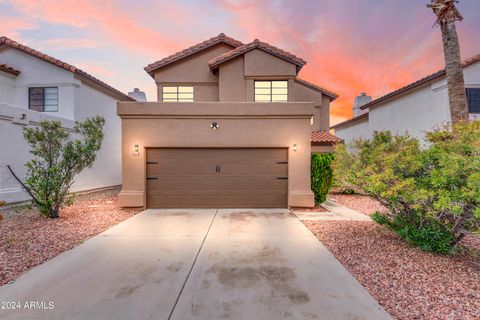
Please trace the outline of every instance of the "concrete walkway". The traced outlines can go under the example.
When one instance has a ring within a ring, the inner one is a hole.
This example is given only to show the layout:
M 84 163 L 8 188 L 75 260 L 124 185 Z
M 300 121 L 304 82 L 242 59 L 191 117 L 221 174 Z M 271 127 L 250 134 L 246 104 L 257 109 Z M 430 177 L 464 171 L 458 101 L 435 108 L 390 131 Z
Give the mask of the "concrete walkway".
M 18 301 L 20 306 L 17 310 L 0 310 L 0 319 L 210 319 L 391 319 L 388 315 L 356 280 L 342 266 L 296 217 L 285 210 L 206 209 L 202 210 L 147 210 L 108 230 L 100 235 L 30 271 L 13 283 L 0 287 L 0 301 Z M 25 303 L 32 308 L 26 310 Z
M 309 212 L 301 211 L 293 212 L 300 220 L 309 221 L 307 220 L 320 221 L 336 221 L 340 220 L 355 221 L 372 221 L 370 217 L 366 215 L 349 208 L 340 205 L 332 201 L 328 200 L 324 203 L 322 203 L 322 207 L 323 207 L 328 211 L 324 212 Z

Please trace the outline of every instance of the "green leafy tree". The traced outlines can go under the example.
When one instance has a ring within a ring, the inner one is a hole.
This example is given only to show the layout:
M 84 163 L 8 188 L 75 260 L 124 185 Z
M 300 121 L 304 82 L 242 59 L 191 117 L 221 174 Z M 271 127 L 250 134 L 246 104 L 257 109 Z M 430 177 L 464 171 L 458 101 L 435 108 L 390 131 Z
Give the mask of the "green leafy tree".
M 321 154 L 313 153 L 311 157 L 311 182 L 312 190 L 315 196 L 315 203 L 320 204 L 326 201 L 326 197 L 332 186 L 333 180 L 333 170 L 331 164 L 334 159 L 333 154 L 329 153 L 323 153 Z
M 374 220 L 389 227 L 409 242 L 418 246 L 427 251 L 446 252 L 454 252 L 459 241 L 470 232 L 480 232 L 480 121 L 473 121 L 469 123 L 458 123 L 452 128 L 442 127 L 427 134 L 428 146 L 421 148 L 417 140 L 407 135 L 393 135 L 389 132 L 376 132 L 371 140 L 357 140 L 346 146 L 341 146 L 337 148 L 334 170 L 337 181 L 343 187 L 366 193 L 380 201 L 390 209 L 390 213 L 377 213 L 372 216 Z
M 30 152 L 35 157 L 26 163 L 27 172 L 25 182 L 21 181 L 15 174 L 9 166 L 8 167 L 13 175 L 31 197 L 34 204 L 44 216 L 57 219 L 60 208 L 73 202 L 73 196 L 68 193 L 74 181 L 74 177 L 84 169 L 92 166 L 96 158 L 96 153 L 101 147 L 104 136 L 103 132 L 104 118 L 97 116 L 87 119 L 82 122 L 75 122 L 74 133 L 79 135 L 81 139 L 72 139 L 69 132 L 63 129 L 59 121 L 42 121 L 38 128 L 24 128 L 24 138 L 31 148 Z

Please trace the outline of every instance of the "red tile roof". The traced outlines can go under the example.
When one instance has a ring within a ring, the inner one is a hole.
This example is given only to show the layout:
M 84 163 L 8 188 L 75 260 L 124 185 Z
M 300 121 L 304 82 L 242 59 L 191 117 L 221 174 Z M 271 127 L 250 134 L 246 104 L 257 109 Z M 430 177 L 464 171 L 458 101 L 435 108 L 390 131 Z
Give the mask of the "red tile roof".
M 446 75 L 445 68 L 418 80 L 412 83 L 387 94 L 376 99 L 362 106 L 361 109 L 364 109 L 373 107 L 379 103 L 415 88 L 438 78 L 442 77 Z M 478 54 L 462 62 L 462 67 L 464 68 L 476 63 L 480 61 L 480 54 Z
M 311 135 L 311 142 L 316 143 L 327 143 L 336 144 L 341 143 L 344 141 L 342 139 L 326 131 L 313 131 Z
M 244 54 L 254 49 L 259 49 L 271 54 L 296 65 L 297 67 L 297 73 L 307 62 L 293 54 L 273 46 L 267 43 L 259 41 L 257 38 L 253 42 L 240 46 L 219 56 L 212 59 L 208 62 L 211 70 L 215 70 L 221 64 L 234 58 Z
M 319 86 L 302 79 L 296 78 L 294 81 L 300 84 L 309 88 L 317 91 L 331 98 L 332 101 L 339 97 L 338 96 L 338 95 L 334 93 Z
M 21 44 L 15 41 L 4 36 L 0 37 L 0 46 L 4 45 L 21 51 L 28 54 L 50 63 L 71 72 L 76 75 L 93 82 L 102 87 L 107 91 L 117 96 L 123 97 L 122 99 L 130 101 L 135 101 L 134 99 L 125 94 L 93 76 L 80 69 L 79 69 L 74 66 L 50 56 L 29 47 Z
M 17 76 L 20 72 L 20 71 L 15 69 L 11 67 L 6 64 L 0 64 L 0 71 L 11 74 L 12 75 Z
M 150 64 L 143 69 L 153 77 L 154 71 L 165 66 L 184 58 L 199 52 L 203 50 L 211 47 L 220 43 L 225 43 L 235 48 L 243 45 L 243 43 L 237 40 L 227 36 L 223 33 L 220 33 L 219 35 L 197 44 L 190 47 L 174 54 Z
M 361 115 L 354 117 L 343 122 L 337 124 L 331 127 L 331 129 L 337 129 L 359 121 L 364 119 L 368 119 L 369 118 L 369 114 L 368 112 Z

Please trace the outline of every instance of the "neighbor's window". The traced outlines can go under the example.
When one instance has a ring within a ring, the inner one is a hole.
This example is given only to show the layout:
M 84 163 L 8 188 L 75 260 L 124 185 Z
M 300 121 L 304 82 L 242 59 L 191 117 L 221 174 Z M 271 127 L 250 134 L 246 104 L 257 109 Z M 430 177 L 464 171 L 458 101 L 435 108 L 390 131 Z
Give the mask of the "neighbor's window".
M 29 109 L 36 111 L 43 112 L 54 112 L 58 111 L 58 87 L 33 87 L 29 89 Z
M 469 113 L 480 113 L 480 88 L 467 88 L 466 91 Z
M 255 102 L 284 102 L 288 101 L 288 81 L 280 80 L 282 81 L 255 81 Z
M 162 90 L 162 101 L 165 102 L 193 102 L 193 86 L 164 86 Z

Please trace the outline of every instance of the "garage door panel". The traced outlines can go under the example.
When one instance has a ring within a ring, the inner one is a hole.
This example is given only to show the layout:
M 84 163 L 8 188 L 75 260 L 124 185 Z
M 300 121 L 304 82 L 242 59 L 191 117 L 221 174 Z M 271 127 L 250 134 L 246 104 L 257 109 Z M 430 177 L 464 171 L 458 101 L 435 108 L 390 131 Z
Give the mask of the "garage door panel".
M 194 192 L 198 190 L 212 190 L 213 193 L 216 190 L 232 190 L 232 182 L 235 183 L 235 190 L 252 190 L 252 191 L 265 189 L 280 190 L 286 190 L 287 186 L 287 181 L 285 180 L 268 179 L 262 180 L 255 180 L 255 184 L 252 186 L 252 180 L 238 179 L 237 180 L 233 179 L 226 181 L 219 180 L 217 181 L 213 181 L 201 179 L 187 179 L 179 181 L 178 179 L 162 179 L 158 180 L 149 180 L 147 183 L 147 188 L 152 192 L 159 190 L 180 190 L 185 193 Z
M 156 149 L 147 149 L 147 206 L 153 208 L 198 207 L 287 207 L 287 199 L 288 181 L 286 178 L 288 173 L 287 150 L 283 149 L 264 148 L 260 149 L 194 149 L 179 149 L 160 148 Z
M 220 172 L 223 174 L 240 175 L 244 175 L 248 174 L 253 175 L 263 175 L 267 174 L 278 175 L 286 175 L 288 170 L 287 164 L 277 164 L 282 161 L 268 160 L 264 160 L 257 162 L 253 160 L 243 162 L 237 161 L 224 161 L 220 160 L 208 161 L 208 163 L 202 163 L 198 161 L 159 161 L 153 164 L 147 164 L 147 175 L 150 176 L 166 175 L 179 176 L 198 175 L 202 174 L 215 176 L 217 172 L 215 171 L 217 166 L 220 166 Z
M 160 208 L 214 208 L 263 208 L 272 208 L 279 207 L 277 203 L 283 203 L 285 195 L 279 194 L 268 196 L 263 195 L 251 196 L 242 196 L 236 195 L 219 197 L 217 196 L 173 196 L 151 197 L 147 198 L 147 201 L 155 204 Z

